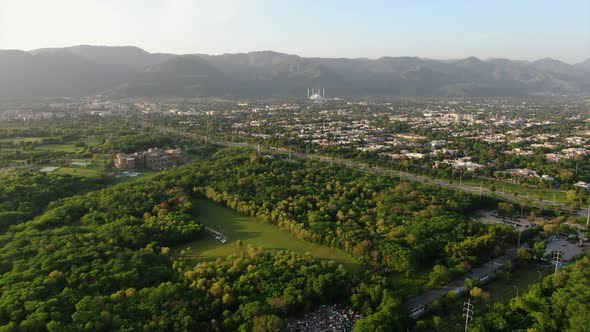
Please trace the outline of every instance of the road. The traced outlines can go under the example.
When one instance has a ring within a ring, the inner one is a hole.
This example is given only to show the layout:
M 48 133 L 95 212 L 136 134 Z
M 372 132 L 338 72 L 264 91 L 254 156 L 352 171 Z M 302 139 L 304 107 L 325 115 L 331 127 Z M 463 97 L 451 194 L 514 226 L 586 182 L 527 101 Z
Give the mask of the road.
M 570 213 L 573 211 L 567 204 L 547 201 L 529 200 L 525 198 L 516 196 L 510 193 L 494 191 L 484 187 L 474 186 L 432 178 L 423 175 L 419 175 L 401 171 L 390 170 L 380 167 L 372 166 L 352 160 L 325 156 L 314 154 L 306 154 L 295 152 L 290 152 L 293 157 L 318 160 L 337 164 L 379 174 L 392 176 L 407 180 L 423 183 L 438 185 L 444 188 L 459 190 L 476 195 L 495 198 L 518 205 L 530 206 L 550 210 L 557 210 Z M 212 144 L 230 147 L 241 147 L 257 149 L 257 147 L 251 144 L 243 142 L 234 142 L 212 139 L 208 140 L 207 137 L 197 134 L 185 132 L 170 127 L 158 126 L 157 128 L 163 132 L 167 132 L 188 137 L 202 141 L 207 141 Z M 285 151 L 279 151 L 270 149 L 260 148 L 260 153 L 273 154 L 285 154 Z M 588 209 L 578 209 L 574 212 L 579 216 L 586 217 Z M 586 228 L 580 225 L 575 225 L 579 228 Z
M 495 278 L 496 271 L 503 267 L 507 262 L 511 262 L 515 260 L 517 256 L 517 248 L 512 248 L 507 251 L 505 255 L 487 262 L 443 286 L 437 287 L 436 289 L 432 289 L 420 295 L 410 299 L 406 302 L 406 306 L 411 309 L 431 304 L 436 299 L 446 294 L 450 291 L 464 287 L 466 279 L 479 279 L 484 276 L 488 276 L 489 280 Z
M 378 174 L 389 175 L 416 182 L 435 184 L 445 188 L 464 191 L 472 194 L 495 198 L 514 203 L 518 205 L 523 204 L 526 206 L 533 206 L 553 210 L 557 209 L 562 211 L 571 212 L 569 206 L 563 203 L 555 203 L 547 201 L 528 201 L 524 198 L 520 198 L 510 193 L 505 193 L 494 191 L 484 187 L 472 186 L 438 179 L 434 179 L 426 176 L 399 171 L 388 170 L 384 168 L 375 166 L 371 166 L 354 161 L 344 159 L 327 157 L 316 155 L 298 155 L 297 156 L 309 158 L 313 158 L 327 162 L 331 162 L 350 167 L 354 167 L 359 169 L 373 172 Z M 579 215 L 586 216 L 587 210 L 577 210 Z

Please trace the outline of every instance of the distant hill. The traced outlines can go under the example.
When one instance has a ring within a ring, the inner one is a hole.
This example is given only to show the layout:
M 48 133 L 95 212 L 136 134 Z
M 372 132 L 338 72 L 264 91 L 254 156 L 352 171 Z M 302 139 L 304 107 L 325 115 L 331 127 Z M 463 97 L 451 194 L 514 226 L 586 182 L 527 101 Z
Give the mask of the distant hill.
M 590 73 L 590 58 L 589 58 L 584 61 L 573 66 L 576 68 L 580 70 L 586 71 L 586 72 Z
M 247 97 L 256 98 L 279 97 L 304 97 L 308 87 L 325 87 L 329 96 L 389 97 L 402 96 L 503 96 L 550 95 L 590 95 L 590 59 L 578 64 L 572 65 L 548 58 L 532 62 L 495 59 L 482 60 L 475 57 L 444 61 L 412 57 L 385 57 L 377 59 L 308 58 L 268 51 L 219 55 L 215 56 L 202 54 L 182 55 L 150 53 L 133 46 L 113 47 L 81 45 L 72 47 L 41 49 L 28 52 L 13 50 L 0 51 L 0 97 L 72 97 L 99 94 L 107 94 L 117 97 L 171 96 L 196 97 Z
M 34 55 L 49 54 L 57 52 L 67 52 L 84 58 L 97 64 L 109 66 L 113 66 L 123 68 L 133 68 L 142 69 L 148 66 L 155 65 L 175 56 L 174 54 L 149 53 L 140 48 L 132 46 L 112 47 L 83 45 L 64 48 L 49 48 L 33 50 L 29 52 Z

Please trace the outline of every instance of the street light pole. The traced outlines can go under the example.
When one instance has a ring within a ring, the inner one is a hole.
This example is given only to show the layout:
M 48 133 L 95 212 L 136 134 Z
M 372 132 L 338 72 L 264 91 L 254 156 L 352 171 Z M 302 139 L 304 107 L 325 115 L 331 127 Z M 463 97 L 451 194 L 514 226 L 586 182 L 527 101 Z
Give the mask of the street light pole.
M 559 250 L 555 253 L 553 261 L 554 261 L 555 267 L 555 275 L 557 275 L 558 268 L 559 262 L 560 264 L 563 260 L 562 254 L 561 254 Z
M 483 183 L 483 181 L 481 181 L 480 184 L 479 196 L 480 200 L 482 199 Z

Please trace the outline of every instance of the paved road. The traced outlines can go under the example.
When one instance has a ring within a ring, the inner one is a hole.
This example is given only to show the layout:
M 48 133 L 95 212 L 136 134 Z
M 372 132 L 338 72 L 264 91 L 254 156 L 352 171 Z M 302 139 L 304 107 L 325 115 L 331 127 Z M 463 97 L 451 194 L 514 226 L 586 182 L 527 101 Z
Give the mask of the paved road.
M 504 193 L 496 191 L 492 191 L 488 188 L 468 185 L 437 179 L 430 178 L 426 176 L 409 173 L 401 171 L 394 171 L 375 166 L 371 166 L 350 160 L 314 155 L 304 155 L 301 157 L 313 158 L 328 162 L 332 162 L 369 171 L 380 174 L 389 175 L 417 182 L 435 184 L 445 188 L 464 191 L 472 194 L 496 198 L 518 204 L 522 204 L 534 206 L 552 210 L 556 209 L 569 212 L 570 210 L 566 204 L 541 201 L 531 201 L 527 203 L 527 199 L 516 197 L 510 193 Z M 579 215 L 586 216 L 587 210 L 577 210 Z
M 406 306 L 411 309 L 425 305 L 429 305 L 436 299 L 446 294 L 452 290 L 456 290 L 463 287 L 466 279 L 478 279 L 486 275 L 488 276 L 489 280 L 495 278 L 496 271 L 504 266 L 508 262 L 515 260 L 517 256 L 517 248 L 512 248 L 507 251 L 505 255 L 487 262 L 465 274 L 459 277 L 447 284 L 428 291 L 420 295 L 410 299 L 406 302 Z
M 296 152 L 291 152 L 292 156 L 302 158 L 319 160 L 333 163 L 385 175 L 389 175 L 416 182 L 434 184 L 446 188 L 467 192 L 472 194 L 495 198 L 510 202 L 519 205 L 523 204 L 527 206 L 532 206 L 545 209 L 571 212 L 571 209 L 565 203 L 555 203 L 548 201 L 529 200 L 528 203 L 526 198 L 514 196 L 513 194 L 494 191 L 484 187 L 468 185 L 436 179 L 401 171 L 393 171 L 380 167 L 372 166 L 348 159 L 330 157 L 314 154 L 304 154 Z M 168 132 L 204 141 L 208 138 L 198 134 L 184 132 L 174 128 L 159 126 L 158 129 L 163 132 Z M 257 149 L 253 144 L 242 142 L 234 142 L 212 139 L 207 142 L 214 144 L 231 147 L 245 147 Z M 274 154 L 279 153 L 283 154 L 286 152 L 261 148 L 261 153 Z M 587 209 L 579 209 L 575 211 L 577 215 L 585 217 L 587 214 Z

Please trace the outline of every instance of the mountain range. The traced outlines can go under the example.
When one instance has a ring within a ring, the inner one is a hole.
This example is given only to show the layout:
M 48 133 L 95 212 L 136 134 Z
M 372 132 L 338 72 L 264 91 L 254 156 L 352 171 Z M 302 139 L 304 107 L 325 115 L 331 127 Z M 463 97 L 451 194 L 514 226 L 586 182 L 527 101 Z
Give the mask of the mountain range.
M 116 98 L 131 97 L 162 97 L 166 96 L 187 97 L 258 98 L 285 97 L 305 97 L 308 88 L 325 88 L 328 97 L 467 96 L 586 95 L 590 95 L 590 59 L 577 64 L 569 64 L 550 58 L 529 62 L 498 58 L 484 60 L 473 57 L 455 60 L 437 60 L 414 57 L 384 57 L 377 59 L 355 58 L 308 58 L 269 51 L 216 55 L 197 54 L 179 55 L 147 52 L 137 47 L 82 46 L 40 49 L 32 51 L 0 50 L 0 98 L 76 97 L 100 94 Z

